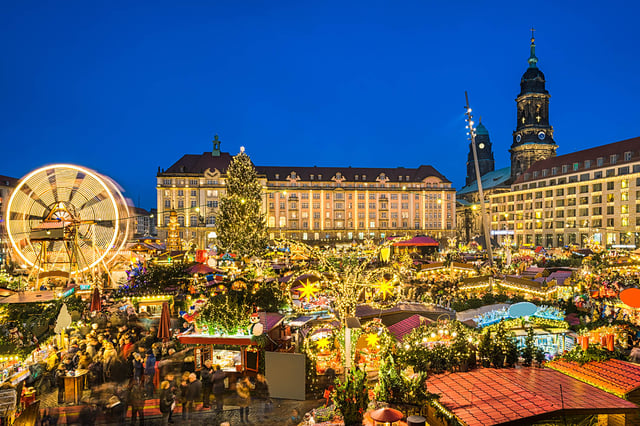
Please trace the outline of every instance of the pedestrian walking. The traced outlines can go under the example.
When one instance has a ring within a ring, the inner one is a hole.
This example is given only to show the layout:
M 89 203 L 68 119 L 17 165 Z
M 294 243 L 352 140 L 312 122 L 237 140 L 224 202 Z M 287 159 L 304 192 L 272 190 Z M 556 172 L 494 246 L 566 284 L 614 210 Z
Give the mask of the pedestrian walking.
M 131 406 L 131 425 L 135 425 L 138 415 L 140 419 L 140 426 L 144 425 L 144 410 L 145 402 L 144 391 L 141 383 L 137 381 L 133 381 L 131 386 L 129 394 L 129 398 Z
M 189 377 L 191 373 L 189 371 L 185 371 L 182 375 L 181 381 L 179 387 L 180 397 L 180 401 L 182 408 L 182 419 L 185 420 L 187 419 L 187 396 L 189 384 Z
M 212 392 L 213 384 L 213 375 L 215 371 L 212 366 L 212 363 L 210 359 L 206 359 L 204 363 L 204 367 L 201 371 L 202 393 L 203 409 L 207 409 L 210 408 L 210 396 Z
M 162 425 L 167 426 L 169 422 L 169 417 L 172 411 L 173 407 L 175 403 L 175 397 L 171 391 L 169 382 L 165 380 L 161 383 L 160 387 L 159 404 L 160 411 L 162 415 Z
M 187 401 L 186 405 L 187 409 L 187 420 L 191 420 L 195 405 L 201 396 L 202 387 L 202 383 L 197 377 L 195 373 L 191 373 L 188 378 L 189 381 L 187 389 Z
M 236 390 L 238 398 L 238 403 L 241 423 L 249 423 L 249 407 L 251 403 L 251 390 L 255 387 L 251 382 L 247 376 L 243 376 L 236 384 Z
M 255 383 L 254 388 L 254 393 L 257 404 L 257 408 L 258 410 L 257 414 L 261 420 L 265 420 L 270 409 L 269 404 L 270 406 L 269 388 L 267 380 L 263 374 L 257 374 Z
M 146 357 L 144 363 L 144 381 L 146 396 L 150 399 L 154 394 L 154 383 L 155 369 L 156 359 L 151 348 L 147 352 Z
M 212 377 L 212 390 L 214 394 L 216 402 L 216 408 L 217 414 L 221 414 L 223 411 L 225 388 L 225 378 L 226 378 L 225 374 L 221 369 L 220 365 L 216 365 L 215 371 Z
M 175 382 L 174 373 L 170 373 L 165 376 L 165 381 L 169 382 L 169 390 L 173 396 L 174 402 L 171 407 L 171 410 L 169 414 L 168 421 L 170 424 L 174 423 L 172 417 L 179 398 L 178 397 L 178 388 Z

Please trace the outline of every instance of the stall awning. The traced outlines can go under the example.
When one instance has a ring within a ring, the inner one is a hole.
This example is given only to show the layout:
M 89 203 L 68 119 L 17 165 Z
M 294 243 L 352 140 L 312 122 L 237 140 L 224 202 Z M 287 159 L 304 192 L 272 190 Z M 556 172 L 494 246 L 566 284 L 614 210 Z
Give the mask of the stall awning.
M 248 346 L 254 344 L 249 336 L 215 336 L 196 334 L 191 334 L 187 335 L 183 335 L 177 336 L 181 344 L 198 344 L 207 345 L 211 344 Z

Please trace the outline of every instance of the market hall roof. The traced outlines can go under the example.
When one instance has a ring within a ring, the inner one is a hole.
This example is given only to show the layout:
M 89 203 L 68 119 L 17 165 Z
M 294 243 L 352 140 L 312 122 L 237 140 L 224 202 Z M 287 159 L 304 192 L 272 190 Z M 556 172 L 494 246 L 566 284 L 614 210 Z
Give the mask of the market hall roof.
M 427 382 L 427 391 L 441 395 L 439 403 L 469 426 L 486 426 L 504 424 L 530 424 L 536 421 L 560 416 L 564 414 L 616 414 L 637 413 L 638 409 L 637 405 L 558 372 L 545 368 L 509 368 L 501 369 L 484 368 L 466 372 L 459 372 L 430 376 Z
M 501 187 L 508 188 L 508 182 L 511 177 L 511 167 L 507 167 L 486 173 L 481 178 L 483 191 L 487 191 L 496 188 Z M 472 183 L 457 191 L 457 196 L 463 195 L 465 194 L 478 192 L 477 180 L 474 180 Z

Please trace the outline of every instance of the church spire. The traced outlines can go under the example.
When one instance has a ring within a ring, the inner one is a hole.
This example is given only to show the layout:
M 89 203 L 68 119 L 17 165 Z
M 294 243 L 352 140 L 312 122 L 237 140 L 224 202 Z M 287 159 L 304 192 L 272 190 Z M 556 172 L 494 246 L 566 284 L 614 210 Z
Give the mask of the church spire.
M 529 66 L 529 68 L 537 68 L 537 63 L 538 59 L 535 55 L 535 39 L 534 34 L 535 30 L 532 26 L 531 31 L 532 33 L 531 37 L 530 56 L 528 60 Z

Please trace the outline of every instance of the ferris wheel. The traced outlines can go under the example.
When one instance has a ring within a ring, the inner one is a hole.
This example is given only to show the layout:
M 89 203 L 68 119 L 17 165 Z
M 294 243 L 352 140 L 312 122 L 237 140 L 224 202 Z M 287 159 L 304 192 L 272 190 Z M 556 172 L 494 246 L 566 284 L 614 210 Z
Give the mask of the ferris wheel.
M 29 276 L 37 276 L 37 280 L 50 277 L 66 277 L 70 280 L 72 276 L 86 280 L 87 275 L 95 277 L 96 270 L 109 264 L 122 248 L 129 236 L 129 212 L 127 203 L 116 183 L 107 177 L 80 166 L 65 164 L 57 164 L 39 168 L 22 178 L 13 192 L 7 205 L 6 226 L 9 239 L 17 255 L 32 268 Z

